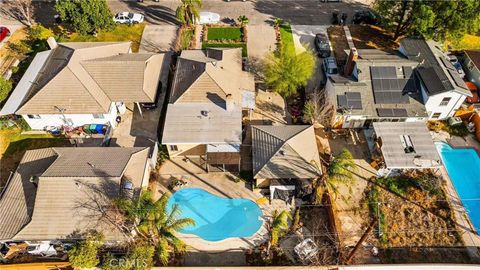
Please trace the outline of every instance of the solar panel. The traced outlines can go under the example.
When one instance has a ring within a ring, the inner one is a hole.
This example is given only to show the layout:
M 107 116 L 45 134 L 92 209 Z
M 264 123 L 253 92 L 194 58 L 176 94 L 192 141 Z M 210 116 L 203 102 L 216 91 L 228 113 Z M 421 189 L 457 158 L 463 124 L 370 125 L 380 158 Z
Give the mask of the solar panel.
M 466 89 L 468 89 L 465 84 L 465 83 L 461 77 L 458 74 L 456 70 L 448 70 L 448 71 L 454 80 L 456 85 L 459 87 Z
M 337 100 L 339 108 L 340 107 L 344 107 L 344 108 L 348 107 L 347 101 L 347 97 L 344 95 L 337 95 Z
M 396 67 L 390 66 L 384 66 L 380 67 L 376 66 L 372 66 L 371 68 L 370 66 L 371 72 L 371 77 L 374 79 L 396 79 L 397 77 L 396 71 Z
M 377 112 L 380 117 L 392 117 L 394 116 L 393 114 L 393 110 L 391 109 L 379 108 L 378 107 Z
M 406 117 L 408 116 L 407 111 L 406 109 L 393 109 L 393 115 L 396 117 Z
M 361 100 L 361 96 L 360 92 L 346 92 L 345 94 L 347 98 L 347 99 L 352 100 Z

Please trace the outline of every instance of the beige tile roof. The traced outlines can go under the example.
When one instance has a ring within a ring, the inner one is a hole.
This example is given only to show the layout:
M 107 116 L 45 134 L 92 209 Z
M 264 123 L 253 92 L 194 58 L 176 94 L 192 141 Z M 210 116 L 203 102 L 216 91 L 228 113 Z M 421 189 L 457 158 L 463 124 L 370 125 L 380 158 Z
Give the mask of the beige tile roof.
M 51 147 L 46 149 L 33 150 L 27 151 L 23 157 L 17 169 L 2 194 L 0 194 L 0 240 L 13 238 L 30 220 L 32 213 L 37 189 L 30 181 L 32 176 L 40 175 L 56 158 L 56 154 Z
M 184 50 L 178 59 L 176 71 L 172 86 L 163 135 L 162 142 L 167 144 L 178 143 L 230 143 L 239 144 L 241 140 L 241 118 L 242 92 L 255 90 L 253 75 L 242 70 L 241 48 L 229 49 Z M 227 110 L 226 105 L 227 94 L 232 94 L 232 108 Z M 202 111 L 208 112 L 208 116 L 201 116 Z
M 97 201 L 101 205 L 106 204 L 110 198 L 119 196 L 125 181 L 131 182 L 135 189 L 135 194 L 139 194 L 146 167 L 149 148 L 122 148 L 108 147 L 106 148 L 50 148 L 31 151 L 27 151 L 16 173 L 23 176 L 14 178 L 7 188 L 9 196 L 0 198 L 0 213 L 5 212 L 11 216 L 13 221 L 9 221 L 6 233 L 0 234 L 0 239 L 33 240 L 46 240 L 66 238 L 71 234 L 84 232 L 89 229 L 95 229 L 103 232 L 107 240 L 123 240 L 122 233 L 112 226 L 99 220 L 99 211 L 93 210 Z M 28 180 L 34 174 L 38 176 L 38 189 L 34 187 Z M 38 163 L 31 163 L 33 155 Z
M 164 60 L 166 54 L 129 54 L 131 42 L 83 42 L 81 43 L 60 43 L 46 62 L 31 88 L 27 97 L 16 113 L 21 114 L 58 114 L 60 109 L 64 109 L 66 114 L 101 113 L 107 113 L 110 107 L 111 102 L 119 101 L 128 102 L 150 102 L 154 101 Z
M 291 178 L 302 179 L 314 178 L 321 175 L 320 162 L 313 126 L 302 126 L 295 125 L 291 126 L 252 126 L 252 140 L 253 166 L 254 178 L 263 179 L 287 179 Z

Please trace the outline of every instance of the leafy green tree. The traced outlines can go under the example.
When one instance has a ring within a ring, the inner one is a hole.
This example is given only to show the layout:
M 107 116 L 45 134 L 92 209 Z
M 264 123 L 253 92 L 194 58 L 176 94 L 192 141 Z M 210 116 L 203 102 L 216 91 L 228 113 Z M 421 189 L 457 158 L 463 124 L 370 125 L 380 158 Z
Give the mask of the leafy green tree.
M 186 247 L 185 243 L 175 236 L 175 232 L 181 229 L 195 224 L 194 220 L 189 218 L 178 218 L 181 212 L 181 210 L 178 204 L 173 205 L 171 211 L 168 211 L 167 206 L 169 195 L 165 193 L 159 199 L 155 201 L 151 192 L 145 190 L 137 201 L 127 200 L 121 200 L 117 201 L 117 206 L 124 212 L 126 216 L 132 223 L 136 224 L 135 228 L 138 234 L 156 246 L 157 255 L 162 264 L 167 265 L 169 260 L 171 251 L 182 253 L 186 251 Z
M 242 27 L 248 24 L 249 22 L 248 16 L 247 18 L 245 15 L 242 15 L 238 17 L 237 20 Z
M 304 52 L 297 54 L 293 46 L 287 46 L 283 45 L 281 49 L 274 53 L 267 55 L 264 70 L 264 75 L 266 84 L 279 94 L 286 98 L 296 93 L 298 88 L 306 85 L 308 81 L 313 75 L 316 63 L 314 54 L 309 48 Z
M 426 38 L 432 38 L 438 40 L 444 40 L 446 36 L 460 37 L 467 33 L 476 33 L 480 28 L 480 1 L 474 0 L 450 1 L 416 0 L 417 1 L 405 0 L 398 1 L 382 0 L 376 0 L 374 4 L 374 9 L 381 17 L 382 23 L 387 30 L 394 32 L 394 40 L 404 35 L 420 35 Z
M 8 96 L 12 89 L 12 83 L 11 81 L 6 79 L 2 76 L 0 76 L 0 103 L 2 103 Z
M 151 269 L 153 265 L 153 259 L 155 251 L 155 247 L 145 241 L 138 241 L 130 247 L 126 256 L 120 258 L 116 258 L 109 252 L 102 260 L 102 270 L 144 270 Z
M 327 169 L 327 173 L 317 180 L 316 187 L 315 202 L 320 203 L 322 197 L 326 190 L 332 191 L 335 195 L 338 194 L 338 185 L 343 184 L 348 186 L 352 185 L 354 180 L 353 173 L 357 166 L 350 151 L 343 149 L 330 163 Z
M 34 24 L 30 29 L 30 38 L 36 40 L 46 40 L 50 37 L 53 37 L 54 35 L 53 31 L 51 29 L 47 28 L 40 24 Z
M 269 229 L 270 231 L 270 245 L 273 246 L 277 246 L 280 238 L 285 235 L 286 232 L 288 232 L 289 226 L 288 221 L 292 219 L 292 217 L 289 211 L 285 210 L 281 211 L 276 210 L 273 212 L 271 224 Z
M 202 6 L 202 0 L 181 0 L 181 4 L 177 7 L 176 12 L 176 17 L 181 23 L 186 25 L 189 26 L 200 19 L 200 9 Z
M 78 243 L 69 251 L 68 250 L 68 255 L 69 261 L 74 269 L 91 268 L 96 267 L 99 263 L 99 259 L 97 256 L 98 250 L 103 244 L 103 236 L 98 233 L 91 233 L 87 235 L 86 239 Z
M 91 0 L 87 1 L 81 0 L 58 0 L 54 7 L 62 20 L 72 25 L 73 29 L 82 34 L 89 34 L 102 29 L 110 29 L 114 26 L 113 16 L 107 4 L 106 0 Z

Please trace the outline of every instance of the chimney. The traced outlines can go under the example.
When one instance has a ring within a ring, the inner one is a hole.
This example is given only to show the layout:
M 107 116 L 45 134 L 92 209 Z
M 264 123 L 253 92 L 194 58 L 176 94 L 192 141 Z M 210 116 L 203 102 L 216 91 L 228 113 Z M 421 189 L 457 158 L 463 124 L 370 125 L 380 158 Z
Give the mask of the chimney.
M 58 47 L 58 45 L 54 37 L 49 37 L 47 40 L 48 46 L 51 48 L 49 49 L 54 49 Z
M 227 94 L 226 97 L 226 110 L 228 111 L 232 111 L 235 105 L 233 99 L 232 94 Z
M 353 71 L 355 66 L 355 62 L 358 58 L 358 53 L 356 48 L 351 48 L 344 70 L 344 74 L 345 76 L 349 76 L 351 75 Z

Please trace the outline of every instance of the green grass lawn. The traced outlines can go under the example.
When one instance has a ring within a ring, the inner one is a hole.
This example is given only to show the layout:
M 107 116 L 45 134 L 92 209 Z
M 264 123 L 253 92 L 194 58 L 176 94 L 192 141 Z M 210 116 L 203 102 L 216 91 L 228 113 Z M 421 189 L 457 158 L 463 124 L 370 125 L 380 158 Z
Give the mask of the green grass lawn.
M 132 41 L 132 52 L 138 52 L 142 35 L 146 24 L 142 23 L 143 24 L 126 25 L 128 24 L 117 24 L 112 31 L 99 31 L 96 37 L 89 35 L 81 35 L 77 33 L 74 33 L 69 36 L 66 41 L 75 42 L 92 42 L 90 41 L 99 42 L 127 41 Z
M 56 137 L 46 134 L 21 134 L 21 129 L 14 128 L 12 129 L 8 129 L 0 130 L 0 150 L 1 164 L 2 164 L 0 172 L 0 186 L 3 186 L 9 177 L 11 171 L 15 171 L 24 154 L 28 150 L 38 149 L 52 147 L 71 146 L 68 139 L 61 137 Z
M 289 24 L 284 24 L 280 26 L 280 33 L 281 41 L 282 45 L 289 47 L 292 49 L 295 49 L 294 44 L 292 32 L 291 27 Z
M 241 41 L 242 39 L 242 34 L 243 36 L 241 29 L 238 27 L 209 27 L 208 30 L 207 39 L 210 40 L 228 40 Z
M 243 43 L 203 43 L 202 45 L 202 49 L 209 48 L 242 48 L 242 57 L 248 57 L 247 44 Z

